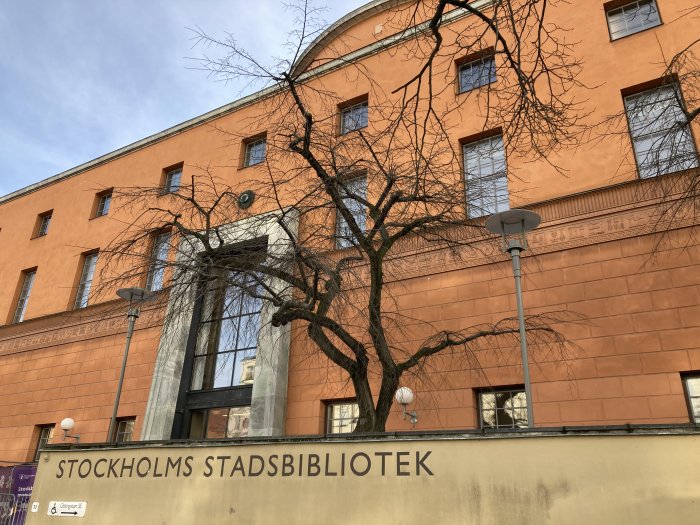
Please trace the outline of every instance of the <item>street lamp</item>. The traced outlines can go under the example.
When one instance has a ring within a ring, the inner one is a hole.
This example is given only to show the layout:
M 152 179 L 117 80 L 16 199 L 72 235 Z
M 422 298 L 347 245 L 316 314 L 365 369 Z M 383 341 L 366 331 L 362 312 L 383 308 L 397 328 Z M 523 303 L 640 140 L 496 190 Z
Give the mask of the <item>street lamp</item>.
M 125 288 L 117 290 L 117 295 L 121 298 L 129 301 L 129 306 L 127 314 L 128 324 L 127 329 L 126 342 L 118 385 L 113 408 L 113 413 L 111 418 L 108 432 L 107 441 L 116 441 L 116 436 L 113 437 L 119 403 L 125 372 L 130 345 L 134 330 L 135 322 L 140 314 L 140 303 L 152 300 L 156 295 L 141 288 L 134 287 L 132 288 Z
M 536 228 L 541 223 L 541 216 L 531 211 L 519 209 L 514 209 L 494 214 L 486 220 L 485 226 L 488 231 L 502 235 L 504 250 L 511 255 L 516 291 L 517 310 L 519 325 L 521 353 L 527 409 L 528 427 L 534 428 L 534 420 L 530 378 L 528 360 L 526 335 L 522 299 L 520 253 L 527 249 L 526 233 Z

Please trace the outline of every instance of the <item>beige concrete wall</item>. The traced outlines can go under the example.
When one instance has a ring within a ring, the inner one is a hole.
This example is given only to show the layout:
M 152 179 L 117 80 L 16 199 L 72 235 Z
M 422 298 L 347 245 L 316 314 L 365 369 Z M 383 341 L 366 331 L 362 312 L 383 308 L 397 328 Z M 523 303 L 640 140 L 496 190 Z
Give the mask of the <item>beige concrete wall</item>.
M 197 523 L 286 524 L 492 524 L 652 524 L 693 523 L 697 521 L 700 489 L 699 434 L 677 435 L 641 435 L 537 436 L 367 441 L 363 442 L 305 442 L 249 445 L 161 446 L 126 448 L 118 450 L 48 451 L 42 455 L 32 499 L 39 509 L 28 514 L 27 525 L 54 524 L 57 517 L 50 515 L 50 501 L 86 502 L 86 513 L 79 521 L 83 524 L 111 525 L 128 523 L 189 525 Z

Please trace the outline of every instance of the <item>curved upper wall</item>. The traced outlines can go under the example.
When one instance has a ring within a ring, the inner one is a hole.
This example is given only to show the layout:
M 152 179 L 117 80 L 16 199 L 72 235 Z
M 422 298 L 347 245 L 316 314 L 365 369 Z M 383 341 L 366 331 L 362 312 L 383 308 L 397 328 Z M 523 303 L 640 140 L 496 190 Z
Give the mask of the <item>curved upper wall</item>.
M 402 4 L 415 4 L 417 0 L 374 0 L 349 13 L 332 24 L 307 47 L 299 57 L 292 70 L 293 74 L 298 75 L 323 63 L 343 56 L 359 49 L 369 44 L 393 34 L 390 27 L 385 27 L 378 15 Z M 366 31 L 353 33 L 352 38 L 344 38 L 351 29 L 355 28 L 363 22 L 366 26 Z M 327 56 L 323 56 L 322 52 L 328 50 Z M 401 30 L 396 26 L 395 31 Z M 372 22 L 373 17 L 378 20 Z M 381 25 L 382 29 L 377 31 Z

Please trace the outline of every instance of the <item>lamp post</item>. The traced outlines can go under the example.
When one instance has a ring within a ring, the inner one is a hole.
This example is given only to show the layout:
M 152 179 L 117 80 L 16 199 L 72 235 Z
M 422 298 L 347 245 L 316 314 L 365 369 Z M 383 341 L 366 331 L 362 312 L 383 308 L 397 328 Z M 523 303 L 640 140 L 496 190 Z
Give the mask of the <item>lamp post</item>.
M 116 441 L 116 436 L 113 436 L 122 388 L 131 340 L 133 335 L 135 323 L 140 314 L 140 303 L 148 301 L 154 298 L 156 295 L 141 288 L 134 287 L 132 288 L 125 288 L 117 290 L 117 295 L 121 298 L 129 301 L 129 306 L 127 314 L 128 323 L 127 328 L 126 342 L 120 374 L 114 404 L 113 411 L 108 432 L 107 441 Z
M 515 282 L 517 309 L 519 325 L 521 353 L 527 409 L 528 428 L 534 428 L 534 419 L 527 349 L 527 343 L 522 298 L 520 253 L 527 249 L 526 233 L 536 228 L 541 223 L 541 216 L 531 211 L 518 209 L 514 209 L 494 214 L 486 220 L 485 226 L 488 231 L 502 235 L 504 245 L 504 251 L 511 255 L 513 271 Z

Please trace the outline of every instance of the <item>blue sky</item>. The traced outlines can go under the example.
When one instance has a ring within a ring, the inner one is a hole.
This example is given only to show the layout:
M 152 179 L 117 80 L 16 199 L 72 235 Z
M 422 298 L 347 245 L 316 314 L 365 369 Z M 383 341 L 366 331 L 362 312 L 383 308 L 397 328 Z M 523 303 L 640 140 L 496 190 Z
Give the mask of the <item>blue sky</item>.
M 129 0 L 112 1 L 78 0 L 0 0 L 0 32 L 3 48 L 0 58 L 0 125 L 0 196 L 56 174 L 183 121 L 235 100 L 246 92 L 243 87 L 214 81 L 201 71 L 191 69 L 193 63 L 186 58 L 201 56 L 204 50 L 193 46 L 192 33 L 186 28 L 198 26 L 215 37 L 230 31 L 239 42 L 262 58 L 283 55 L 282 46 L 292 25 L 291 17 L 279 0 Z M 368 0 L 329 0 L 324 18 L 331 22 L 363 4 Z

